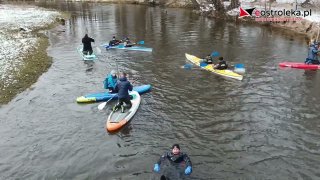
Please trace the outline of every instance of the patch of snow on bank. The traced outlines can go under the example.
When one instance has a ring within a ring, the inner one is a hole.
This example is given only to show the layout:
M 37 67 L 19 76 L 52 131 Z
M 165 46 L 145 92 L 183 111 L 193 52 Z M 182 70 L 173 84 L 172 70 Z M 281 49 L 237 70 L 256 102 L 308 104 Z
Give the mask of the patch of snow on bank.
M 23 6 L 25 7 L 10 5 L 0 5 L 0 27 L 5 28 L 11 30 L 19 29 L 21 27 L 27 29 L 33 29 L 38 27 L 42 27 L 55 21 L 55 19 L 59 14 L 59 13 L 55 11 L 51 11 L 44 9 L 36 7 L 30 6 Z
M 14 74 L 19 73 L 19 69 L 23 64 L 23 58 L 25 54 L 29 53 L 31 48 L 35 47 L 37 42 L 37 38 L 30 33 L 30 30 L 46 26 L 46 25 L 54 22 L 59 13 L 55 11 L 51 11 L 31 6 L 26 6 L 0 5 L 0 28 L 1 26 L 0 33 L 0 83 L 4 83 L 4 87 L 7 87 L 9 84 L 14 83 Z M 21 27 L 22 28 L 27 31 L 19 31 Z

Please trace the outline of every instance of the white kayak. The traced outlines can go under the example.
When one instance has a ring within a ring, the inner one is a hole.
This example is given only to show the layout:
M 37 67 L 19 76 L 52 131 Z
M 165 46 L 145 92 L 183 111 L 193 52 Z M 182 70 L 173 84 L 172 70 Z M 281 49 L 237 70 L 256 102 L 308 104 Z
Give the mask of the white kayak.
M 105 127 L 108 132 L 114 132 L 119 130 L 129 122 L 137 111 L 139 107 L 141 100 L 141 98 L 138 92 L 136 91 L 132 91 L 129 93 L 132 97 L 131 101 L 132 105 L 130 109 L 125 109 L 125 110 L 122 114 L 121 110 L 116 111 L 114 112 L 112 111 L 107 120 L 106 125 Z
M 83 60 L 88 61 L 92 61 L 97 59 L 97 57 L 93 52 L 90 56 L 89 54 L 87 55 L 83 54 L 82 50 L 83 52 L 83 46 L 82 45 L 77 48 L 78 53 Z

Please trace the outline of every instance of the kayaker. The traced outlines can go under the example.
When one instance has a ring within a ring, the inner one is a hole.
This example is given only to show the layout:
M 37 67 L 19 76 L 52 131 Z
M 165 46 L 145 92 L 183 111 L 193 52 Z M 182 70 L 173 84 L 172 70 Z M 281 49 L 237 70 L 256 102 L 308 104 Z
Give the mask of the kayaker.
M 109 90 L 109 93 L 115 93 L 115 89 L 117 82 L 117 77 L 116 72 L 117 71 L 113 70 L 109 73 L 111 74 L 108 74 L 104 81 L 104 88 Z
M 127 76 L 126 73 L 122 72 L 121 71 L 119 80 L 117 83 L 115 87 L 115 92 L 119 93 L 118 94 L 118 104 L 113 107 L 113 111 L 115 112 L 116 111 L 120 108 L 122 113 L 124 112 L 125 108 L 123 104 L 124 102 L 127 106 L 125 107 L 131 108 L 132 104 L 130 100 L 131 98 L 128 92 L 128 91 L 132 91 L 133 87 L 131 83 L 127 80 Z
M 308 56 L 305 61 L 305 64 L 320 64 L 319 60 L 318 59 L 318 55 L 320 51 L 319 48 L 319 42 L 314 42 L 314 43 L 310 45 L 308 52 Z
M 86 33 L 85 35 L 82 39 L 83 47 L 83 54 L 87 55 L 89 52 L 90 56 L 93 52 L 91 44 L 91 42 L 94 42 L 94 39 L 89 37 L 88 36 Z
M 214 69 L 223 70 L 227 69 L 228 67 L 227 63 L 226 62 L 223 57 L 219 57 L 219 63 L 214 66 Z
M 213 64 L 213 60 L 210 54 L 206 56 L 204 60 L 206 60 L 204 62 L 208 64 Z
M 174 144 L 171 149 L 171 151 L 169 151 L 162 155 L 158 161 L 154 166 L 154 171 L 156 172 L 160 172 L 160 168 L 161 162 L 167 159 L 168 159 L 171 164 L 174 165 L 178 165 L 182 163 L 184 163 L 186 167 L 185 169 L 185 173 L 186 175 L 190 175 L 192 172 L 192 164 L 190 159 L 187 154 L 180 151 L 180 147 L 178 144 Z
M 116 39 L 116 38 L 114 35 L 112 39 L 109 43 L 109 46 L 113 46 L 120 45 L 118 44 L 122 41 Z
M 131 43 L 131 42 L 127 36 L 124 41 L 124 46 L 127 47 L 131 47 L 135 44 Z

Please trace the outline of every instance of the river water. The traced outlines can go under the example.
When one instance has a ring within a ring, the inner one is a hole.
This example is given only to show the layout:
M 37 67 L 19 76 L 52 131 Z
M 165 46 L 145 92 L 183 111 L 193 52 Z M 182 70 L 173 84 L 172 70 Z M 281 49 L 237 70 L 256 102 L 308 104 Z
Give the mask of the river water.
M 217 21 L 198 16 L 189 10 L 131 5 L 62 3 L 40 5 L 70 12 L 72 17 L 65 24 L 47 32 L 51 43 L 47 53 L 54 58 L 50 69 L 40 77 L 36 83 L 0 109 L 0 179 L 159 179 L 159 174 L 153 173 L 153 166 L 160 156 L 175 143 L 179 143 L 182 150 L 190 155 L 193 165 L 193 174 L 189 177 L 180 177 L 187 179 L 319 179 L 320 155 L 320 112 L 320 75 L 315 71 L 308 71 L 293 69 L 281 69 L 276 65 L 282 61 L 303 61 L 306 56 L 307 50 L 304 38 L 281 31 L 263 27 Z M 75 98 L 84 94 L 103 91 L 103 78 L 112 69 L 116 69 L 116 61 L 120 71 L 127 71 L 137 84 L 150 84 L 154 87 L 151 92 L 143 95 L 140 107 L 130 124 L 116 134 L 110 134 L 105 131 L 104 126 L 111 107 L 116 103 L 112 101 L 105 110 L 99 111 L 97 107 L 99 103 L 89 104 L 76 104 Z M 107 41 L 114 35 L 121 38 L 127 36 L 135 40 L 145 40 L 145 46 L 153 48 L 153 53 L 116 50 L 103 51 L 95 63 L 84 63 L 75 51 L 86 31 L 96 40 L 94 48 Z M 216 50 L 231 64 L 244 63 L 247 71 L 242 81 L 226 79 L 194 67 L 190 70 L 181 68 L 186 62 L 184 53 L 204 56 Z

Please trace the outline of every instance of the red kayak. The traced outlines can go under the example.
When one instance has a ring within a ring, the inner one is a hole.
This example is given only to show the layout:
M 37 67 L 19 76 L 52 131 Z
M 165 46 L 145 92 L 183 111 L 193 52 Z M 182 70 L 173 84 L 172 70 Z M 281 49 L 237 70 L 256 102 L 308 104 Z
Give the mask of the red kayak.
M 312 64 L 308 64 L 296 62 L 282 62 L 278 64 L 280 65 L 278 66 L 283 67 L 288 67 L 300 69 L 308 69 L 313 70 L 320 69 L 320 65 Z

